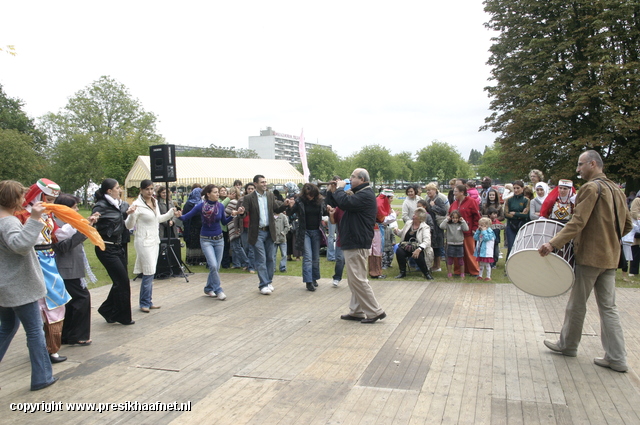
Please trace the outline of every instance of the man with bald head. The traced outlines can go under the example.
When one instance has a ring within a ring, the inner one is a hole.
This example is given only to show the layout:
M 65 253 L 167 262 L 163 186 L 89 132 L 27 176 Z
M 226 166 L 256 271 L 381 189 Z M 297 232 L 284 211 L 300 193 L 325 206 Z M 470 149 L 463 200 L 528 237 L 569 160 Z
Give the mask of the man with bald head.
M 604 357 L 594 358 L 594 364 L 620 372 L 627 372 L 625 344 L 619 315 L 615 300 L 615 273 L 618 266 L 621 246 L 620 238 L 632 230 L 632 224 L 625 197 L 616 184 L 607 178 L 603 172 L 603 162 L 601 156 L 592 149 L 581 154 L 578 160 L 576 173 L 588 182 L 580 188 L 575 201 L 574 215 L 561 231 L 539 248 L 540 256 L 546 256 L 554 249 L 559 249 L 573 239 L 575 256 L 575 280 L 566 309 L 564 323 L 557 343 L 545 339 L 544 344 L 551 350 L 572 357 L 576 356 L 581 337 L 587 301 L 594 289 L 601 322 L 601 341 L 605 352 Z
M 363 167 L 354 170 L 350 177 L 351 189 L 345 192 L 346 181 L 340 180 L 330 186 L 327 195 L 327 203 L 338 207 L 344 212 L 339 224 L 339 231 L 341 246 L 347 271 L 348 284 L 352 294 L 349 314 L 342 315 L 340 319 L 358 321 L 362 323 L 374 323 L 385 318 L 386 314 L 378 303 L 368 280 L 367 263 L 373 237 L 377 211 L 376 197 L 369 181 L 369 173 Z

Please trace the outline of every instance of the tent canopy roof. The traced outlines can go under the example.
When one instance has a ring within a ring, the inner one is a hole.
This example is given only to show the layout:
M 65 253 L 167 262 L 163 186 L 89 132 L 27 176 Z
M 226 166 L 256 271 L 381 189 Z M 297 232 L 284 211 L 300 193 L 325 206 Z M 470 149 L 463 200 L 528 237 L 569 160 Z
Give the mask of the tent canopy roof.
M 299 172 L 288 162 L 284 160 L 232 158 L 186 157 L 177 156 L 176 161 L 176 167 L 177 181 L 169 183 L 170 186 L 191 186 L 195 183 L 200 183 L 203 187 L 210 183 L 232 186 L 235 179 L 241 180 L 245 184 L 252 181 L 255 175 L 262 173 L 270 184 L 281 184 L 291 181 L 295 183 L 305 183 L 303 175 Z M 150 178 L 150 156 L 139 156 L 125 179 L 125 188 L 139 187 L 141 181 Z

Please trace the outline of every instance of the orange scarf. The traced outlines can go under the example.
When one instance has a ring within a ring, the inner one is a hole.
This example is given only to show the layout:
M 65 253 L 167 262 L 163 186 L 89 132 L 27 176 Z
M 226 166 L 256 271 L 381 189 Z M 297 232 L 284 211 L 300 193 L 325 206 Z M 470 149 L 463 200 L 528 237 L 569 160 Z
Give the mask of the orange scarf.
M 96 229 L 92 227 L 88 220 L 83 217 L 76 211 L 64 205 L 58 204 L 42 203 L 46 210 L 46 212 L 50 212 L 63 221 L 69 224 L 86 236 L 94 245 L 99 247 L 103 252 L 105 249 L 105 244 L 102 238 Z

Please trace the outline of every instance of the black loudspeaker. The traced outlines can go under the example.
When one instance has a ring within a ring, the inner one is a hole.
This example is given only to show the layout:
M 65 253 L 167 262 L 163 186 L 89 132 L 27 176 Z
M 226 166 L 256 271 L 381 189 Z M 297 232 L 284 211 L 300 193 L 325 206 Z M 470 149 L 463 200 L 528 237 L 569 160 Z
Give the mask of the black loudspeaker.
M 149 150 L 150 156 L 150 164 L 151 180 L 154 182 L 173 182 L 177 181 L 175 158 L 175 145 L 164 144 L 160 145 L 150 146 Z
M 180 276 L 182 272 L 180 265 L 176 258 L 181 262 L 181 254 L 180 239 L 176 238 L 171 238 L 171 246 L 176 257 L 174 255 L 169 248 L 169 239 L 165 238 L 162 238 L 160 244 L 156 268 L 156 278 L 160 278 L 174 276 Z

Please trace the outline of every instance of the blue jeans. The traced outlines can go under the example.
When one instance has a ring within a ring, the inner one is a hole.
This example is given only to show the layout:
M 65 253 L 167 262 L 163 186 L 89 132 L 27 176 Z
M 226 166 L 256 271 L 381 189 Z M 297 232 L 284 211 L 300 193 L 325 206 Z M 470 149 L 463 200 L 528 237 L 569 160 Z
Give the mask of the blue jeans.
M 0 307 L 0 361 L 3 358 L 22 321 L 25 330 L 31 365 L 31 389 L 36 390 L 50 384 L 53 380 L 51 363 L 46 345 L 42 319 L 39 307 L 37 301 L 20 306 L 8 308 L 4 307 Z
M 242 245 L 246 255 L 248 262 L 248 266 L 247 266 L 249 270 L 256 270 L 255 262 L 255 254 L 253 245 L 249 244 L 248 239 L 248 228 L 245 228 L 241 236 Z
M 231 240 L 230 242 L 232 261 L 235 267 L 239 267 L 243 268 L 249 266 L 249 261 L 244 250 L 242 246 L 242 241 L 240 236 L 236 238 Z
M 329 220 L 328 225 L 327 248 L 327 261 L 336 261 L 336 255 L 335 253 L 338 248 L 335 243 L 336 237 L 336 224 L 332 224 Z
M 143 275 L 143 276 L 140 288 L 139 303 L 141 308 L 149 308 L 153 305 L 152 300 L 152 288 L 154 275 Z
M 252 245 L 255 259 L 254 265 L 259 278 L 259 289 L 272 283 L 275 270 L 275 246 L 269 231 L 258 230 L 258 237 L 255 245 Z
M 220 285 L 219 269 L 220 269 L 224 247 L 224 241 L 222 238 L 217 240 L 208 239 L 204 238 L 200 238 L 200 244 L 203 252 L 206 258 L 209 269 L 209 273 L 206 286 L 204 288 L 204 292 L 207 293 L 212 291 L 216 293 L 223 291 Z
M 321 230 L 318 229 L 314 230 L 305 230 L 304 249 L 304 255 L 302 269 L 302 274 L 303 282 L 309 283 L 320 279 L 320 263 L 319 259 L 320 255 L 320 248 Z
M 280 244 L 275 244 L 274 257 L 274 262 L 277 261 L 277 254 L 278 250 L 280 250 L 281 256 L 281 260 L 279 266 L 279 270 L 284 273 L 287 269 L 287 243 L 285 242 Z
M 341 248 L 336 245 L 335 250 L 335 261 L 336 263 L 334 269 L 334 273 L 333 280 L 341 281 L 345 264 L 344 258 L 344 254 Z

